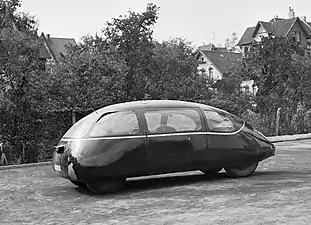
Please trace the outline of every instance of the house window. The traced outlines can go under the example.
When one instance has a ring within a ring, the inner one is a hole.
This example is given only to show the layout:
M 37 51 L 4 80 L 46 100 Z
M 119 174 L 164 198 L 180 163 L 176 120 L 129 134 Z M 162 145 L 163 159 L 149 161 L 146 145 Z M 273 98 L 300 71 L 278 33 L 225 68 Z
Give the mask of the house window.
M 307 39 L 307 49 L 311 49 L 311 39 Z
M 301 33 L 297 31 L 293 31 L 292 34 L 293 40 L 298 43 L 302 42 L 301 41 Z
M 308 59 L 311 59 L 311 53 L 309 52 L 307 52 Z

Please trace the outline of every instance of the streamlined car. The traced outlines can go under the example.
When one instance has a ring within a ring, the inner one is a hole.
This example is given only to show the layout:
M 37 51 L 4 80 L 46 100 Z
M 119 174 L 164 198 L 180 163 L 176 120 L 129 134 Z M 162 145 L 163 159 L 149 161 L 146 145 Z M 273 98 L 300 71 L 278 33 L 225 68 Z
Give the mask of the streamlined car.
M 191 102 L 167 100 L 150 100 L 148 101 L 136 101 L 111 105 L 100 109 L 86 116 L 73 125 L 63 136 L 55 149 L 52 162 L 53 170 L 57 172 L 63 177 L 68 179 L 77 186 L 85 186 L 95 193 L 105 193 L 119 189 L 124 185 L 126 178 L 168 173 L 199 170 L 209 175 L 218 173 L 223 167 L 227 173 L 235 177 L 243 177 L 251 175 L 256 169 L 259 162 L 275 154 L 275 146 L 263 135 L 243 120 L 223 110 L 207 105 Z

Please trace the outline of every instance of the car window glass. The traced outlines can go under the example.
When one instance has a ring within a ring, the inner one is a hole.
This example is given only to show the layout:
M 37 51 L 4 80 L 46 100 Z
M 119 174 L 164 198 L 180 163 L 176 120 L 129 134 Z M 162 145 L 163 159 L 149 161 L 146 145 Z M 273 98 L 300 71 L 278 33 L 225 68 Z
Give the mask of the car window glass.
M 168 110 L 164 109 L 166 110 L 148 111 L 145 114 L 148 130 L 152 133 L 169 133 L 178 132 L 197 131 L 202 129 L 202 125 L 199 113 L 195 110 L 191 109 L 184 109 Z
M 206 117 L 209 130 L 217 132 L 227 132 L 227 133 L 236 131 L 237 130 L 233 119 L 230 115 L 223 112 L 218 111 L 206 110 L 204 113 Z
M 92 136 L 104 136 L 123 135 L 131 135 L 138 134 L 139 132 L 139 127 L 137 118 L 134 112 L 127 111 L 125 112 L 117 112 L 105 115 L 96 123 L 90 134 Z
M 87 134 L 91 127 L 98 117 L 98 114 L 95 112 L 93 112 L 75 123 L 65 134 L 64 137 L 76 138 L 80 138 Z

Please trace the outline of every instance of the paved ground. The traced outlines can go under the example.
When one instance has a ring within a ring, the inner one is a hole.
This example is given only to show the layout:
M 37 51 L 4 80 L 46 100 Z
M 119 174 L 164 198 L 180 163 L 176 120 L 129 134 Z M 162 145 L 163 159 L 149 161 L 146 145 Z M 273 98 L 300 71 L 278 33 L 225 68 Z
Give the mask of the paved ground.
M 225 173 L 220 173 L 216 178 L 208 178 L 199 172 L 178 174 L 166 176 L 156 176 L 151 179 L 135 179 L 128 182 L 124 191 L 110 195 L 94 195 L 83 189 L 77 188 L 66 180 L 58 177 L 52 172 L 50 167 L 16 169 L 0 171 L 0 224 L 107 224 L 132 224 L 137 225 L 148 224 L 152 225 L 187 224 L 223 224 L 248 224 L 295 224 L 299 225 L 311 223 L 311 140 L 294 142 L 277 143 L 277 155 L 261 163 L 256 173 L 251 177 L 240 179 L 232 179 L 227 177 Z

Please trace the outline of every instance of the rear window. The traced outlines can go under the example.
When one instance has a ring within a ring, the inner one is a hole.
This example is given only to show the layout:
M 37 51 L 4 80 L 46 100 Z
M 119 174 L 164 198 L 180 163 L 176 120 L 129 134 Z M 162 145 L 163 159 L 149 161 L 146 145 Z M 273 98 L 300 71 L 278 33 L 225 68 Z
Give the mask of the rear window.
M 65 133 L 64 137 L 76 138 L 80 138 L 87 134 L 93 124 L 99 116 L 96 112 L 94 112 L 86 116 L 77 122 Z
M 135 113 L 131 111 L 125 111 L 123 112 L 113 112 L 105 115 L 97 122 L 92 130 L 91 129 L 90 135 L 93 137 L 114 136 L 123 135 L 133 135 L 138 134 L 140 130 L 139 127 L 138 120 Z
M 212 110 L 204 110 L 204 113 L 206 117 L 207 121 L 207 125 L 209 130 L 215 132 L 231 133 L 236 131 L 240 129 L 243 125 L 243 121 L 237 117 L 234 116 L 228 113 L 222 111 Z

